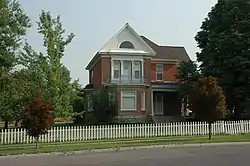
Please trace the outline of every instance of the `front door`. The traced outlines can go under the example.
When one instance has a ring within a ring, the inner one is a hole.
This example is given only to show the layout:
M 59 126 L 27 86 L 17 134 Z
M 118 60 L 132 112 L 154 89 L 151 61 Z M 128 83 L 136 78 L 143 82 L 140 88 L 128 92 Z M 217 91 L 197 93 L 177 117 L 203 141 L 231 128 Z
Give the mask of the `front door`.
M 155 94 L 153 97 L 153 103 L 154 111 L 154 115 L 163 115 L 163 94 Z

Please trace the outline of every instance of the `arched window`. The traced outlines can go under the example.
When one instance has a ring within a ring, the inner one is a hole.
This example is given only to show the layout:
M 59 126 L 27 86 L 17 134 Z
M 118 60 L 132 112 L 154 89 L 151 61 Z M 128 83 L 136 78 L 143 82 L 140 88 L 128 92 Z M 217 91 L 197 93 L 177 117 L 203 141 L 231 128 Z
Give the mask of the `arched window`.
M 134 49 L 134 45 L 130 42 L 129 41 L 125 41 L 120 44 L 120 48 L 125 48 Z

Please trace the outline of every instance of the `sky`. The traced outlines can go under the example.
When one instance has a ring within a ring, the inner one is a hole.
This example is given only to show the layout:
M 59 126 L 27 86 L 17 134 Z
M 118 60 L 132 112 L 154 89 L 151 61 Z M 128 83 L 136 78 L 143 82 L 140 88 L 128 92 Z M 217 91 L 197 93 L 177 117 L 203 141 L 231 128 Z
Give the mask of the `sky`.
M 189 55 L 192 60 L 196 60 L 195 54 L 198 50 L 194 37 L 199 30 L 202 22 L 217 0 L 72 0 L 71 2 L 67 0 L 19 0 L 22 6 L 31 19 L 33 26 L 28 32 L 27 38 L 33 49 L 39 52 L 44 52 L 42 37 L 37 31 L 36 21 L 38 20 L 41 10 L 50 11 L 53 17 L 60 15 L 63 23 L 63 27 L 66 29 L 66 33 L 74 33 L 75 37 L 71 43 L 67 46 L 65 54 L 62 61 L 66 67 L 70 70 L 72 79 L 79 79 L 80 83 L 84 86 L 88 83 L 88 73 L 85 69 L 86 66 L 91 59 L 101 47 L 127 23 L 139 34 L 147 37 L 159 45 L 171 45 L 184 46 Z

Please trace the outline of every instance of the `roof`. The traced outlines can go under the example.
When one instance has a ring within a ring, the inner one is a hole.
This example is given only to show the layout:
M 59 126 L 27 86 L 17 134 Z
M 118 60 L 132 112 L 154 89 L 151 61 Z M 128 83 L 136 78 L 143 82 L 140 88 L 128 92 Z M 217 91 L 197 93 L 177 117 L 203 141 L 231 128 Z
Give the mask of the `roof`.
M 146 46 L 147 49 L 154 54 L 155 54 L 154 48 L 153 50 L 146 42 L 144 42 L 146 41 L 142 39 L 140 35 L 136 33 L 136 31 L 128 24 L 130 23 L 126 23 L 121 30 L 117 32 L 113 37 L 112 35 L 112 38 L 105 44 L 104 45 L 98 52 L 102 52 L 101 50 L 110 42 L 116 38 L 120 34 L 127 29 L 130 30 L 131 33 Z
M 140 36 L 156 53 L 156 57 L 153 58 L 170 59 L 177 59 L 181 61 L 190 61 L 190 58 L 187 53 L 184 47 L 180 46 L 160 46 L 156 44 L 155 43 L 144 36 Z

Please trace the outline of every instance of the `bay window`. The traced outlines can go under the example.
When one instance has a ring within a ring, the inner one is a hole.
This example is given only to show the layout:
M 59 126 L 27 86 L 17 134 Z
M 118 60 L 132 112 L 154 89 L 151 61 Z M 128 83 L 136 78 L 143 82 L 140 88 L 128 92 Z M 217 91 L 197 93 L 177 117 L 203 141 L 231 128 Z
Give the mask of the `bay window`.
M 112 60 L 112 67 L 111 65 L 112 71 L 112 79 L 124 81 L 126 82 L 126 81 L 130 82 L 134 80 L 141 80 L 142 76 L 143 78 L 143 73 L 142 68 L 143 70 L 142 63 L 143 65 L 142 60 Z

